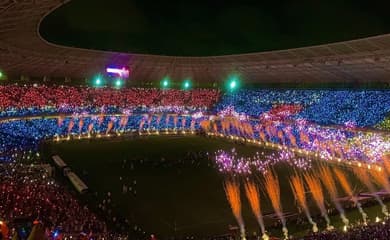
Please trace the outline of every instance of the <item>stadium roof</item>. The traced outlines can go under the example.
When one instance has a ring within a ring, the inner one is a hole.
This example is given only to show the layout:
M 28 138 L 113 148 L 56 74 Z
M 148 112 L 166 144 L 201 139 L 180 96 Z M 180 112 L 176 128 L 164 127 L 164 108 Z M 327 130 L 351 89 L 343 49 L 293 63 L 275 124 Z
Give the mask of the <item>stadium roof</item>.
M 8 74 L 22 74 L 27 76 L 38 77 L 42 76 L 79 78 L 90 77 L 103 70 L 107 65 L 129 66 L 132 70 L 131 81 L 140 82 L 147 82 L 159 80 L 168 75 L 173 81 L 190 77 L 195 82 L 218 83 L 223 81 L 232 73 L 240 75 L 243 80 L 248 83 L 308 82 L 390 82 L 390 34 L 355 40 L 315 46 L 276 51 L 234 55 L 199 57 L 183 57 L 124 53 L 90 50 L 55 45 L 44 40 L 39 33 L 39 24 L 44 17 L 68 1 L 60 0 L 5 0 L 0 2 L 0 68 Z

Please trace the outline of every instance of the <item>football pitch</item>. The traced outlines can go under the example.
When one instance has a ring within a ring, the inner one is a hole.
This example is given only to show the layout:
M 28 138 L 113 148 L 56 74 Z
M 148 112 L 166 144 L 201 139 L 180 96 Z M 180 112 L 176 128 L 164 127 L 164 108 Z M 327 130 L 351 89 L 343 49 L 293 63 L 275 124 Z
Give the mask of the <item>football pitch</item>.
M 89 194 L 79 197 L 84 201 L 101 216 L 109 220 L 114 227 L 119 227 L 117 215 L 127 220 L 130 229 L 123 229 L 131 234 L 135 234 L 148 236 L 153 233 L 160 239 L 167 239 L 171 237 L 192 236 L 197 239 L 202 236 L 219 235 L 229 233 L 229 228 L 237 225 L 225 195 L 223 184 L 225 176 L 219 173 L 212 161 L 215 151 L 221 149 L 229 151 L 234 147 L 239 155 L 250 156 L 260 151 L 270 155 L 274 150 L 266 149 L 255 146 L 245 145 L 224 140 L 191 135 L 189 136 L 151 136 L 113 139 L 114 140 L 82 140 L 59 142 L 53 142 L 46 146 L 44 152 L 47 159 L 52 154 L 58 154 L 79 176 L 89 186 Z M 296 202 L 290 189 L 288 178 L 293 171 L 287 164 L 280 164 L 274 167 L 279 178 L 281 193 L 281 202 L 285 213 L 298 214 Z M 261 196 L 261 206 L 267 230 L 275 236 L 282 236 L 280 227 L 272 228 L 277 219 L 268 216 L 274 213 L 267 195 L 262 191 Z M 260 231 L 251 211 L 242 186 L 241 189 L 242 212 L 248 236 Z M 299 225 L 295 219 L 286 222 L 291 234 L 299 235 L 310 230 L 311 226 L 307 224 Z M 380 212 L 379 205 L 365 209 L 370 218 L 374 219 Z M 360 218 L 359 213 L 354 210 L 346 213 L 352 223 Z M 331 217 L 333 226 L 342 227 L 341 219 L 336 214 Z M 356 179 L 350 176 L 354 190 L 358 191 L 361 186 Z M 314 203 L 309 201 L 313 215 L 318 214 Z M 324 229 L 324 223 L 319 223 L 320 229 Z M 257 176 L 258 183 L 262 176 Z

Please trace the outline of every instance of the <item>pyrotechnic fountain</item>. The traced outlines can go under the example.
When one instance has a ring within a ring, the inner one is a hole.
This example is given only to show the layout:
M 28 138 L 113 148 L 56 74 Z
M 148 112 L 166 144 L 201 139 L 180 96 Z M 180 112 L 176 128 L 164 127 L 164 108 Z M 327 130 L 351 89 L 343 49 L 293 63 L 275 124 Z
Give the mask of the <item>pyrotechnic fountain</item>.
M 123 115 L 120 120 L 120 122 L 119 127 L 123 129 L 121 130 L 125 130 L 126 128 L 126 126 L 128 122 L 128 115 Z
M 263 235 L 263 240 L 269 239 L 266 233 L 261 211 L 260 198 L 259 190 L 250 177 L 254 172 L 264 174 L 264 179 L 263 186 L 270 200 L 276 215 L 283 225 L 283 230 L 284 238 L 288 240 L 288 232 L 281 202 L 280 187 L 278 177 L 274 172 L 270 170 L 270 166 L 274 165 L 281 162 L 306 170 L 311 167 L 310 158 L 298 159 L 293 151 L 285 150 L 281 151 L 277 154 L 264 156 L 264 153 L 256 155 L 252 157 L 238 157 L 234 149 L 230 153 L 220 150 L 216 152 L 215 163 L 221 173 L 227 174 L 227 176 L 246 176 L 245 191 L 253 213 L 257 220 Z M 303 178 L 296 173 L 290 177 L 290 185 L 298 204 L 305 214 L 312 227 L 313 232 L 318 232 L 318 227 L 311 217 L 308 205 L 305 189 L 305 182 L 306 182 L 315 202 L 326 221 L 328 230 L 334 229 L 332 228 L 325 204 L 324 194 L 322 186 L 328 191 L 331 199 L 334 203 L 344 224 L 344 231 L 348 230 L 349 221 L 346 217 L 338 196 L 336 181 L 339 182 L 344 191 L 356 205 L 365 223 L 367 222 L 367 216 L 354 193 L 345 173 L 339 169 L 335 169 L 334 172 L 327 166 L 320 166 L 318 169 L 318 175 L 314 175 L 317 171 L 303 174 Z M 242 237 L 245 238 L 245 232 L 243 220 L 241 214 L 240 190 L 238 183 L 230 178 L 225 183 L 225 189 L 227 197 L 241 230 Z M 383 213 L 388 216 L 387 209 L 375 191 L 375 187 L 370 178 L 370 164 L 367 168 L 359 167 L 353 171 L 366 186 L 381 205 Z M 387 182 L 386 168 L 373 167 L 371 174 L 376 182 L 390 192 L 390 183 Z M 390 159 L 387 165 L 390 171 Z M 360 162 L 357 166 L 363 166 Z
M 280 220 L 282 224 L 283 228 L 282 229 L 284 236 L 285 239 L 288 239 L 288 230 L 286 226 L 286 221 L 283 212 L 282 206 L 280 200 L 280 190 L 279 181 L 277 177 L 273 172 L 274 171 L 268 170 L 264 177 L 264 184 L 272 205 L 274 209 L 276 214 Z
M 112 120 L 108 123 L 106 131 L 106 135 L 110 132 L 114 125 L 114 123 Z
M 261 211 L 260 202 L 260 197 L 258 188 L 255 184 L 254 182 L 250 181 L 245 183 L 245 187 L 246 195 L 249 201 L 252 211 L 256 218 L 261 229 L 262 235 L 262 239 L 264 240 L 268 240 L 270 237 L 266 234 L 265 229 L 263 218 Z
M 360 203 L 357 198 L 354 194 L 350 185 L 346 177 L 342 171 L 338 169 L 336 169 L 335 167 L 334 172 L 338 180 L 345 192 L 352 200 L 356 205 L 358 209 L 362 216 L 363 220 L 366 225 L 367 222 L 367 215 L 364 211 Z
M 386 206 L 381 199 L 376 193 L 375 187 L 374 186 L 370 179 L 370 177 L 366 169 L 360 168 L 361 167 L 357 167 L 353 169 L 355 174 L 360 180 L 368 189 L 374 196 L 378 202 L 382 207 L 382 212 L 385 216 L 389 216 L 388 211 Z
M 82 133 L 82 129 L 84 125 L 84 121 L 83 118 L 80 118 L 79 123 L 79 131 L 78 129 L 79 133 L 80 135 Z
M 316 223 L 312 220 L 309 209 L 308 209 L 306 197 L 305 193 L 304 184 L 301 178 L 301 177 L 296 174 L 297 175 L 291 176 L 290 183 L 291 188 L 293 193 L 299 204 L 305 213 L 307 217 L 309 222 L 312 224 L 312 228 L 313 232 L 318 232 L 318 228 Z
M 243 240 L 245 240 L 245 228 L 244 223 L 241 212 L 241 205 L 240 192 L 239 183 L 236 181 L 232 179 L 233 180 L 226 180 L 225 183 L 224 187 L 227 198 L 228 201 L 231 207 L 233 214 L 235 217 L 238 223 L 240 228 L 241 238 Z
M 371 177 L 372 176 L 374 180 L 377 184 L 377 185 L 382 186 L 385 190 L 386 192 L 390 193 L 390 185 L 387 173 L 384 171 L 373 170 L 371 171 L 370 172 Z M 388 215 L 384 214 L 387 216 L 390 216 Z M 386 205 L 385 207 L 387 208 Z
M 68 136 L 70 134 L 73 128 L 74 124 L 74 120 L 73 119 L 69 122 L 68 127 Z
M 304 176 L 305 180 L 308 185 L 309 189 L 310 190 L 317 205 L 320 210 L 322 215 L 325 219 L 327 223 L 327 229 L 331 229 L 333 228 L 330 224 L 330 220 L 327 213 L 324 202 L 324 198 L 322 188 L 320 183 L 315 177 L 308 173 L 305 173 Z
M 376 183 L 381 186 L 388 192 L 390 193 L 390 184 L 388 178 L 388 176 L 385 171 L 381 171 L 373 170 L 374 171 L 370 171 L 370 174 L 373 178 Z
M 162 114 L 159 114 L 156 121 L 156 128 L 158 129 L 160 125 L 161 117 L 162 119 Z
M 386 154 L 382 156 L 382 161 L 383 159 L 384 166 L 388 174 L 390 174 L 390 154 Z
M 346 217 L 343 209 L 338 199 L 338 195 L 336 186 L 333 178 L 332 173 L 329 168 L 323 166 L 323 167 L 320 168 L 320 174 L 322 181 L 327 189 L 329 193 L 331 198 L 340 214 L 340 216 L 344 224 L 344 229 L 348 229 L 347 228 L 349 224 L 349 220 Z
M 57 122 L 58 127 L 61 127 L 64 121 L 64 117 L 63 116 L 59 116 Z
M 95 124 L 91 123 L 88 125 L 88 135 L 89 137 L 93 129 L 94 125 Z

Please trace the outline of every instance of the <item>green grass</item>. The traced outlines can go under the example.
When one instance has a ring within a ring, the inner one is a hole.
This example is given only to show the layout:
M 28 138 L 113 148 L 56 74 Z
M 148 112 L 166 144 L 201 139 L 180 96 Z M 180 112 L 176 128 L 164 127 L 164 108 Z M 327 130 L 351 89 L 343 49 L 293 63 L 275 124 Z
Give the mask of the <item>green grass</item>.
M 193 162 L 175 164 L 179 159 L 183 159 L 189 151 L 196 152 L 202 151 L 212 153 L 219 149 L 231 150 L 233 146 L 240 155 L 251 155 L 257 152 L 271 153 L 273 151 L 253 146 L 246 146 L 227 141 L 196 136 L 154 136 L 150 137 L 132 139 L 77 141 L 51 144 L 45 153 L 56 153 L 84 180 L 89 187 L 93 195 L 96 191 L 97 195 L 91 203 L 92 208 L 101 202 L 108 192 L 112 192 L 112 199 L 116 210 L 133 224 L 140 226 L 147 234 L 154 233 L 161 237 L 191 235 L 208 235 L 223 234 L 228 232 L 228 226 L 236 224 L 225 196 L 222 184 L 224 179 L 217 171 L 208 159 L 198 159 Z M 292 171 L 289 166 L 282 164 L 275 167 L 280 180 L 282 204 L 285 211 L 297 212 L 297 208 L 288 183 L 288 177 Z M 259 230 L 242 190 L 243 216 L 248 234 Z M 261 204 L 263 213 L 273 213 L 271 206 L 265 194 L 261 193 Z M 300 235 L 308 231 L 310 226 L 296 226 L 290 222 L 289 226 L 290 232 Z M 132 193 L 122 194 L 122 184 L 132 186 L 136 191 L 136 195 Z M 367 209 L 369 216 L 373 219 L 380 211 L 377 206 Z M 356 210 L 346 214 L 353 221 L 360 218 Z M 333 216 L 332 223 L 336 226 L 342 226 L 338 216 Z M 362 188 L 351 175 L 354 188 Z M 272 225 L 274 220 L 265 217 L 266 225 Z M 278 236 L 282 235 L 279 228 L 271 231 Z M 309 202 L 313 213 L 318 213 L 312 202 Z M 127 166 L 123 167 L 123 159 L 127 159 Z M 140 158 L 145 161 L 140 164 Z M 256 176 L 259 180 L 262 176 Z

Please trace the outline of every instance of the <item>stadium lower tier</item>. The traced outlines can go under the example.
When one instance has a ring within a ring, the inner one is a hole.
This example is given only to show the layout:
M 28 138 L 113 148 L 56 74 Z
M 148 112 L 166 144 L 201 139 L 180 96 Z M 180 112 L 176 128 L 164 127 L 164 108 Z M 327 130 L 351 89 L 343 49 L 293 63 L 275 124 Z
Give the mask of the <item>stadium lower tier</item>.
M 220 94 L 219 90 L 211 89 L 195 89 L 186 91 L 171 89 L 162 89 L 151 88 L 147 89 L 141 88 L 127 88 L 123 89 L 101 88 L 78 87 L 62 86 L 46 86 L 42 85 L 30 86 L 7 85 L 5 86 L 0 86 L 0 116 L 9 116 L 38 115 L 46 113 L 59 113 L 90 112 L 119 112 L 136 109 L 140 110 L 145 109 L 158 111 L 165 108 L 170 111 L 184 111 L 205 110 L 213 106 L 218 99 Z
M 105 223 L 101 221 L 88 210 L 81 207 L 72 196 L 64 194 L 59 195 L 53 193 L 65 191 L 59 186 L 46 179 L 33 178 L 34 175 L 41 176 L 41 171 L 32 169 L 20 163 L 39 157 L 38 147 L 42 140 L 66 141 L 94 137 L 116 137 L 123 134 L 131 133 L 140 135 L 159 134 L 166 132 L 181 134 L 181 132 L 202 132 L 206 135 L 230 139 L 238 143 L 243 143 L 276 149 L 280 152 L 276 155 L 239 158 L 235 161 L 230 161 L 231 157 L 222 152 L 216 159 L 216 164 L 221 173 L 235 176 L 246 175 L 256 172 L 266 174 L 268 169 L 277 163 L 283 162 L 289 164 L 293 168 L 305 171 L 311 168 L 311 159 L 315 158 L 321 161 L 332 161 L 338 164 L 354 165 L 362 169 L 374 169 L 382 172 L 382 158 L 390 149 L 389 137 L 387 133 L 363 130 L 347 127 L 327 127 L 318 125 L 301 120 L 297 120 L 281 117 L 278 110 L 270 111 L 270 119 L 278 118 L 278 121 L 271 121 L 267 118 L 254 119 L 236 112 L 232 108 L 218 115 L 188 114 L 144 114 L 104 114 L 90 115 L 86 114 L 72 115 L 9 118 L 0 121 L 0 151 L 2 162 L 8 162 L 2 165 L 2 182 L 0 194 L 10 206 L 23 192 L 27 192 L 31 199 L 47 199 L 49 205 L 54 202 L 62 206 L 68 201 L 73 202 L 75 211 L 82 213 L 81 219 L 56 219 L 59 215 L 52 213 L 41 213 L 52 218 L 40 217 L 45 225 L 57 226 L 66 220 L 67 232 L 77 231 L 102 233 L 105 237 L 110 236 L 106 229 Z M 319 236 L 323 239 L 335 239 L 339 236 L 354 236 L 361 233 L 359 227 L 348 234 L 335 231 L 317 234 L 303 239 L 315 239 Z M 383 231 L 379 224 L 374 224 L 362 228 L 367 229 L 372 227 L 377 231 Z M 16 207 L 19 215 L 26 206 L 21 205 Z M 47 209 L 57 209 L 55 204 Z M 62 209 L 62 214 L 66 214 L 66 209 Z M 50 194 L 42 196 L 39 192 Z M 22 169 L 16 172 L 11 169 Z M 26 180 L 32 183 L 26 185 Z M 110 237 L 115 240 L 120 237 Z M 7 212 L 7 216 L 13 213 Z
M 0 215 L 5 216 L 5 220 L 15 219 L 14 216 L 20 216 L 25 214 L 37 217 L 41 223 L 49 229 L 50 239 L 57 239 L 55 236 L 58 231 L 65 236 L 71 236 L 75 239 L 82 239 L 86 236 L 93 239 L 126 239 L 122 236 L 113 234 L 107 230 L 106 223 L 96 216 L 86 207 L 81 205 L 77 198 L 68 193 L 68 189 L 61 185 L 52 178 L 47 175 L 43 168 L 29 164 L 21 164 L 22 162 L 27 163 L 32 161 L 25 159 L 19 159 L 16 163 L 0 164 L 0 198 L 4 201 L 0 208 Z M 289 172 L 293 169 L 302 173 L 312 174 L 321 173 L 321 170 L 324 165 L 320 164 L 320 169 L 316 166 L 311 164 L 311 156 L 298 156 L 299 151 L 293 152 L 288 148 L 278 148 L 282 145 L 274 145 L 275 149 L 280 149 L 273 154 L 258 155 L 256 159 L 253 157 L 234 157 L 235 152 L 226 152 L 220 151 L 216 153 L 216 158 L 214 163 L 213 157 L 206 154 L 202 154 L 212 161 L 203 165 L 209 167 L 216 164 L 221 173 L 222 179 L 225 179 L 225 184 L 230 181 L 237 184 L 233 179 L 252 179 L 251 176 L 266 176 L 269 172 L 269 167 L 277 167 L 279 176 L 281 183 L 280 188 L 283 196 L 286 196 L 286 185 L 288 185 L 288 178 Z M 370 214 L 369 221 L 365 224 L 361 223 L 356 225 L 348 224 L 348 232 L 344 232 L 340 230 L 326 230 L 323 217 L 317 213 L 312 213 L 313 219 L 318 225 L 321 231 L 325 230 L 325 232 L 317 233 L 311 233 L 307 236 L 296 239 L 340 239 L 342 236 L 351 239 L 359 235 L 366 236 L 364 231 L 369 231 L 373 234 L 377 234 L 378 239 L 385 239 L 382 234 L 386 234 L 386 229 L 381 226 L 387 226 L 388 222 L 386 216 L 384 220 L 380 219 L 375 223 L 375 215 Z M 113 173 L 118 173 L 118 168 L 134 177 L 135 171 L 130 169 L 141 167 L 151 172 L 153 168 L 158 169 L 167 168 L 169 164 L 173 164 L 173 169 L 179 168 L 184 168 L 182 165 L 192 168 L 197 168 L 201 156 L 196 155 L 191 161 L 186 161 L 189 159 L 177 159 L 178 162 L 162 161 L 158 158 L 151 161 L 142 162 L 150 157 L 146 157 L 138 161 L 127 161 L 122 159 L 123 153 L 119 151 L 116 156 L 106 157 L 106 163 L 112 164 L 116 162 L 114 170 L 105 169 L 107 176 L 104 180 L 108 180 Z M 291 229 L 296 225 L 302 224 L 304 229 L 312 229 L 308 225 L 303 216 L 297 219 L 294 213 L 294 217 L 286 217 L 292 207 L 294 209 L 296 204 L 289 206 L 284 199 L 281 202 L 285 208 L 286 222 L 282 223 Z M 88 133 L 79 134 L 77 133 L 68 135 L 67 131 L 77 125 L 71 123 L 72 119 L 69 120 L 63 119 L 62 122 L 65 134 L 57 139 L 67 142 L 67 139 L 77 141 L 78 137 L 84 138 L 88 138 Z M 244 141 L 244 137 L 239 137 L 237 133 L 233 143 L 239 152 L 250 147 L 249 145 L 256 145 L 257 141 L 248 138 Z M 84 154 L 80 153 L 81 157 L 77 159 L 73 159 L 71 167 L 76 169 L 75 162 L 85 161 L 90 161 L 91 165 L 98 162 L 100 166 L 107 166 L 100 161 L 104 159 L 96 158 L 99 153 L 92 156 L 88 160 Z M 276 215 L 271 220 L 275 222 L 274 226 L 267 224 L 267 233 L 271 236 L 280 236 L 282 227 L 281 223 L 276 224 L 277 220 Z M 369 212 L 369 205 L 375 203 L 374 193 L 366 193 L 358 198 L 364 203 L 364 209 Z M 109 122 L 101 127 L 101 138 L 119 134 L 115 131 L 106 132 L 114 116 L 106 116 Z M 107 195 L 107 199 L 103 200 L 101 209 L 105 209 L 109 206 L 114 205 L 107 201 L 112 201 L 116 198 Z M 327 216 L 337 215 L 337 209 L 326 204 Z M 129 223 L 122 219 L 118 219 L 109 221 L 118 223 L 119 228 L 125 226 L 127 230 Z M 133 235 L 131 239 L 149 239 L 149 235 L 144 235 L 142 230 L 138 231 L 138 226 L 135 232 L 139 233 L 139 238 Z M 378 170 L 371 164 L 371 171 L 367 171 L 367 169 L 359 167 L 360 173 L 370 174 Z M 212 237 L 205 237 L 200 239 L 229 239 L 237 233 L 231 235 Z M 335 169 L 342 169 L 343 173 L 347 174 L 348 168 L 332 165 L 332 171 Z M 349 206 L 344 203 L 350 201 L 346 200 L 343 204 L 343 211 L 355 208 L 355 205 Z M 84 141 L 82 148 L 101 141 Z M 30 153 L 25 153 L 23 157 L 36 158 L 40 158 L 36 154 Z M 141 131 L 143 135 L 157 134 L 157 131 Z M 274 214 L 268 210 L 264 210 L 268 220 Z M 129 150 L 130 155 L 132 160 L 136 152 L 134 148 Z M 265 193 L 271 198 L 270 192 L 277 190 L 276 186 Z M 325 177 L 318 175 L 317 183 L 324 181 Z M 122 185 L 111 185 L 112 189 L 121 189 Z M 258 237 L 252 237 L 248 231 L 246 239 L 258 239 Z M 286 166 L 286 170 L 282 171 L 277 163 Z M 381 219 L 383 214 L 376 207 L 375 214 L 380 214 Z M 112 148 L 112 141 L 105 141 L 108 147 Z M 346 212 L 347 217 L 352 221 L 356 219 Z M 337 216 L 332 216 L 332 224 L 336 223 Z M 141 191 L 141 181 L 139 181 L 137 191 Z M 144 145 L 147 138 L 139 138 Z M 121 182 L 116 174 L 113 174 L 113 178 Z M 246 193 L 243 191 L 240 196 L 244 199 Z M 78 232 L 84 233 L 84 235 L 78 238 Z M 13 160 L 17 160 L 19 156 L 15 154 Z M 58 119 L 54 119 L 54 123 L 58 125 Z M 244 220 L 249 221 L 250 219 L 247 215 Z M 218 133 L 208 132 L 211 136 Z M 376 177 L 381 176 L 381 171 L 378 175 L 372 174 Z M 172 146 L 170 152 L 178 146 Z M 178 150 L 173 150 L 173 154 L 177 154 Z M 345 175 L 345 177 L 351 180 L 351 176 Z M 364 200 L 369 195 L 371 196 L 369 200 Z M 245 142 L 249 146 L 239 144 Z M 182 134 L 182 131 L 177 131 L 177 134 Z M 338 229 L 342 228 L 339 225 L 335 226 Z M 200 140 L 205 142 L 204 136 Z M 90 152 L 93 147 L 85 151 Z M 326 159 L 319 159 L 319 163 Z M 170 134 L 175 134 L 175 131 L 171 131 Z M 199 125 L 204 124 L 203 119 Z M 218 181 L 217 186 L 222 187 Z M 350 184 L 354 183 L 353 177 Z M 340 193 L 340 198 L 345 194 Z M 234 135 L 226 135 L 229 138 Z M 124 144 L 128 148 L 128 142 Z M 118 177 L 122 178 L 122 172 Z M 255 180 L 252 184 L 258 184 Z M 290 235 L 289 239 L 295 239 Z M 84 177 L 89 178 L 87 173 Z M 274 186 L 274 184 L 268 184 L 269 186 Z M 66 121 L 68 125 L 63 125 Z M 165 147 L 171 143 L 166 143 Z M 225 191 L 229 187 L 225 186 Z M 324 187 L 324 192 L 328 189 Z M 226 205 L 226 210 L 230 209 Z M 15 226 L 13 222 L 10 226 Z M 133 230 L 134 225 L 132 225 L 131 230 Z M 56 142 L 57 137 L 53 138 Z M 234 188 L 239 187 L 235 184 Z M 34 203 L 33 207 L 29 204 Z M 187 238 L 177 238 L 180 239 L 189 239 Z M 147 192 L 152 189 L 146 189 Z M 154 217 L 154 214 L 148 217 Z M 71 209 L 67 208 L 71 205 Z M 87 170 L 92 171 L 92 168 Z M 301 221 L 305 223 L 298 223 Z
M 57 86 L 28 86 L 9 85 L 0 87 L 0 117 L 25 116 L 62 113 L 66 114 L 81 113 L 122 113 L 131 111 L 148 113 L 155 112 L 191 113 L 202 111 L 208 114 L 217 114 L 231 108 L 240 114 L 263 119 L 277 116 L 278 118 L 301 119 L 322 125 L 347 125 L 361 127 L 372 127 L 383 121 L 390 112 L 390 90 L 384 90 L 255 90 L 244 89 L 233 92 L 222 93 L 218 90 L 210 89 L 177 90 L 171 89 L 152 89 L 134 88 L 122 89 Z
M 389 135 L 385 132 L 375 132 L 345 127 L 326 127 L 309 123 L 304 121 L 292 121 L 294 120 L 264 122 L 256 119 L 246 119 L 240 120 L 240 117 L 230 116 L 215 116 L 179 114 L 147 114 L 117 115 L 100 115 L 56 116 L 34 117 L 7 119 L 0 122 L 0 156 L 3 161 L 10 160 L 13 154 L 22 151 L 37 151 L 39 143 L 45 139 L 60 138 L 74 136 L 88 136 L 115 135 L 132 131 L 161 131 L 171 129 L 175 131 L 180 130 L 201 130 L 206 133 L 241 139 L 248 141 L 257 141 L 268 144 L 274 144 L 278 146 L 312 153 L 324 159 L 337 159 L 341 161 L 359 161 L 369 164 L 380 162 L 383 155 L 390 150 Z
M 353 165 L 361 169 L 381 171 L 386 167 L 385 155 L 390 152 L 390 140 L 387 115 L 390 110 L 390 91 L 322 91 L 294 90 L 290 91 L 248 90 L 221 94 L 214 90 L 193 90 L 189 92 L 176 90 L 132 89 L 124 90 L 37 86 L 39 87 L 0 86 L 0 198 L 4 199 L 8 206 L 18 202 L 24 193 L 40 202 L 42 206 L 46 204 L 53 211 L 61 205 L 71 204 L 74 214 L 80 213 L 80 218 L 68 219 L 59 219 L 66 214 L 66 209 L 59 209 L 60 216 L 53 212 L 36 212 L 32 213 L 39 216 L 43 214 L 51 218 L 40 217 L 44 224 L 57 226 L 66 221 L 66 232 L 84 232 L 87 237 L 89 232 L 100 232 L 102 238 L 120 239 L 119 236 L 110 235 L 104 222 L 99 220 L 92 212 L 78 204 L 75 198 L 66 194 L 54 194 L 65 190 L 49 178 L 41 179 L 42 171 L 21 163 L 30 162 L 40 158 L 39 145 L 45 140 L 64 141 L 91 138 L 113 138 L 124 135 L 191 134 L 195 132 L 208 136 L 228 139 L 236 143 L 253 145 L 277 150 L 278 154 L 268 156 L 258 155 L 233 161 L 229 153 L 221 152 L 215 163 L 220 173 L 236 176 L 244 176 L 256 172 L 265 175 L 270 167 L 277 163 L 282 162 L 289 164 L 292 168 L 304 171 L 311 168 L 312 159 L 344 165 Z M 308 236 L 302 239 L 360 239 L 369 233 L 381 239 L 389 233 L 384 227 L 388 225 L 388 219 L 378 224 L 370 224 L 353 228 L 348 233 L 333 231 Z M 5 215 L 13 217 L 13 211 L 21 215 L 29 207 L 23 202 Z M 375 126 L 386 131 L 380 131 L 362 127 Z
M 390 91 L 386 90 L 345 90 L 341 91 L 333 90 L 238 90 L 240 91 L 223 94 L 220 100 L 215 107 L 215 112 L 221 111 L 230 106 L 235 108 L 237 112 L 244 113 L 251 116 L 261 116 L 278 106 L 283 105 L 294 106 L 295 111 L 290 114 L 291 118 L 297 119 L 301 118 L 322 125 L 339 125 L 352 124 L 356 126 L 363 127 L 372 126 L 384 120 L 384 119 L 390 111 Z

